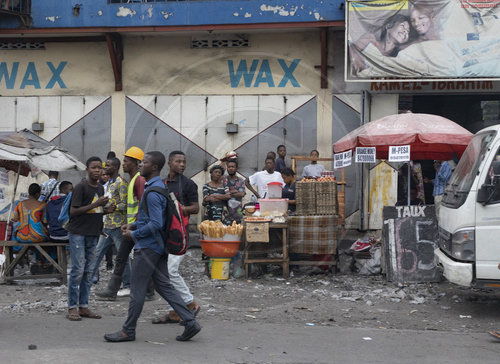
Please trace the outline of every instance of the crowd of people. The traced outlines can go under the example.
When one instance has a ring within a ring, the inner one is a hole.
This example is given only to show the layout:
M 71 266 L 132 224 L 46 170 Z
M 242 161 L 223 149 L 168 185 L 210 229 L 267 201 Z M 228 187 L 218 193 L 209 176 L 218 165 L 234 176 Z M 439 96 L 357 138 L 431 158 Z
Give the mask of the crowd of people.
M 84 318 L 100 319 L 101 315 L 89 308 L 89 295 L 93 284 L 99 283 L 99 268 L 103 259 L 115 250 L 116 256 L 111 277 L 104 288 L 96 292 L 97 299 L 113 301 L 119 296 L 130 296 L 128 316 L 121 330 L 104 336 L 110 342 L 134 340 L 137 322 L 145 301 L 153 299 L 156 292 L 168 302 L 164 315 L 153 319 L 152 324 L 180 323 L 185 326 L 184 332 L 176 338 L 181 341 L 188 340 L 202 330 L 195 318 L 200 309 L 179 271 L 184 255 L 166 255 L 159 241 L 165 218 L 166 199 L 158 193 L 145 193 L 149 187 L 159 186 L 173 193 L 179 202 L 184 216 L 183 224 L 187 227 L 190 216 L 200 212 L 198 185 L 185 175 L 186 157 L 182 151 L 172 151 L 167 158 L 160 152 L 144 153 L 139 147 L 128 148 L 121 161 L 111 151 L 104 162 L 98 157 L 91 157 L 86 162 L 86 178 L 74 186 L 70 181 L 59 182 L 58 172 L 49 171 L 49 180 L 41 185 L 34 183 L 29 186 L 27 199 L 18 203 L 11 219 L 16 223 L 14 239 L 22 243 L 67 242 L 70 258 L 67 319 L 78 322 Z M 269 182 L 280 182 L 283 188 L 283 197 L 289 199 L 289 212 L 295 211 L 295 173 L 286 163 L 286 146 L 280 145 L 275 152 L 268 153 L 264 169 L 244 179 L 238 176 L 238 155 L 234 152 L 209 170 L 210 180 L 201 188 L 203 219 L 222 221 L 226 224 L 241 223 L 243 216 L 243 201 L 247 188 L 258 198 L 266 198 Z M 324 168 L 314 160 L 304 170 L 304 176 L 320 176 Z M 51 266 L 41 257 L 35 256 L 37 262 L 32 265 L 32 274 L 42 273 Z M 169 169 L 167 176 L 163 181 L 159 175 L 166 163 Z M 148 214 L 144 211 L 142 201 L 146 195 Z M 66 212 L 70 219 L 64 223 L 60 216 Z M 310 155 L 316 159 L 320 154 L 314 149 Z M 56 260 L 55 252 L 47 251 Z M 120 170 L 129 178 L 122 177 Z

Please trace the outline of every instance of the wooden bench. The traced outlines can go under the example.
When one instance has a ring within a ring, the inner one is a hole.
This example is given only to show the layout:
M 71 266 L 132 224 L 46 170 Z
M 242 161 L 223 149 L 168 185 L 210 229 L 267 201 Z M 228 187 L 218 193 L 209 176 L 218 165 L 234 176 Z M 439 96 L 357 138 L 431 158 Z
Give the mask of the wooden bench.
M 62 284 L 67 284 L 67 266 L 66 249 L 68 245 L 67 243 L 44 242 L 42 243 L 21 243 L 17 241 L 0 241 L 0 247 L 4 247 L 5 260 L 4 264 L 5 268 L 4 272 L 3 283 L 10 283 L 14 280 L 27 279 L 57 278 L 61 279 Z M 39 252 L 42 256 L 46 258 L 50 265 L 56 269 L 57 273 L 48 274 L 32 275 L 14 276 L 14 268 L 20 263 L 22 258 L 26 255 L 30 248 Z M 50 256 L 43 248 L 49 248 L 52 247 L 57 247 L 57 262 L 52 258 Z M 21 250 L 15 253 L 17 257 L 13 258 L 13 247 L 20 247 Z

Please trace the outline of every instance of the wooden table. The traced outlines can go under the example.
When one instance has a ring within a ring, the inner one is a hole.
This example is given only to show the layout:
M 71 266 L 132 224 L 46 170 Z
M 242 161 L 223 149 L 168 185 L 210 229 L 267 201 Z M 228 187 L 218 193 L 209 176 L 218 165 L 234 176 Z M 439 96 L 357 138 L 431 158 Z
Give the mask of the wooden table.
M 8 283 L 14 280 L 25 279 L 58 278 L 62 280 L 62 284 L 67 284 L 67 264 L 66 251 L 67 243 L 56 243 L 52 242 L 36 243 L 21 243 L 17 241 L 0 241 L 0 246 L 4 246 L 5 260 L 4 283 Z M 59 272 L 51 274 L 30 275 L 16 276 L 14 274 L 14 269 L 20 262 L 22 258 L 26 255 L 30 248 L 34 249 L 47 259 L 51 266 Z M 57 247 L 57 258 L 58 262 L 51 258 L 49 254 L 43 249 L 45 247 Z M 20 251 L 16 253 L 16 259 L 13 258 L 13 247 L 21 247 Z
M 246 278 L 250 277 L 249 276 L 249 264 L 282 264 L 283 276 L 285 278 L 289 278 L 289 266 L 288 243 L 288 235 L 287 237 L 288 223 L 269 223 L 269 229 L 282 229 L 282 258 L 260 258 L 248 259 L 249 246 L 254 242 L 249 242 L 245 239 L 244 261 L 245 267 Z

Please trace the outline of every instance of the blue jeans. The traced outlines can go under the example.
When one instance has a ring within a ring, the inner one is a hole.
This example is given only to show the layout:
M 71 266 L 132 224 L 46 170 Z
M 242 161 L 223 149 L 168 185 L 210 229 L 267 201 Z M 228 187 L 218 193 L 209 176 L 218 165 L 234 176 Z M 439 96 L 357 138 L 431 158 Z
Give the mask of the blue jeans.
M 69 233 L 69 240 L 71 263 L 70 275 L 68 285 L 68 306 L 70 309 L 78 307 L 88 307 L 88 299 L 91 287 L 92 269 L 95 257 L 95 249 L 98 238 L 97 236 L 88 236 Z
M 96 253 L 96 257 L 95 264 L 93 268 L 93 277 L 95 282 L 99 281 L 98 280 L 99 275 L 99 267 L 105 255 L 108 248 L 109 248 L 113 242 L 118 252 L 122 242 L 122 235 L 120 227 L 115 229 L 103 229 L 103 233 L 107 234 L 108 238 L 101 235 L 97 244 Z M 127 261 L 124 272 L 123 277 L 123 288 L 130 288 L 130 262 L 127 258 Z

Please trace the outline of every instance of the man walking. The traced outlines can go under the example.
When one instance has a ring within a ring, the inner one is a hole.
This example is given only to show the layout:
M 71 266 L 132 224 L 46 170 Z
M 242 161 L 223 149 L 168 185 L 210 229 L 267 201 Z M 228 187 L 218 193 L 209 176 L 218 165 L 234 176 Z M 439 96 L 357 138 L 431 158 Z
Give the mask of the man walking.
M 135 337 L 136 325 L 144 304 L 148 281 L 152 278 L 157 291 L 175 310 L 179 314 L 185 325 L 184 333 L 175 338 L 179 341 L 185 341 L 190 339 L 202 329 L 196 321 L 193 313 L 186 305 L 170 281 L 168 269 L 168 262 L 169 256 L 165 254 L 161 232 L 164 228 L 165 220 L 165 211 L 167 204 L 166 198 L 160 194 L 152 192 L 146 195 L 146 201 L 141 201 L 137 221 L 132 224 L 123 225 L 122 229 L 124 237 L 135 240 L 134 258 L 132 270 L 131 291 L 128 316 L 121 330 L 111 334 L 104 334 L 104 339 L 111 342 L 134 341 Z M 166 162 L 163 154 L 157 151 L 146 153 L 141 164 L 141 174 L 146 180 L 146 192 L 151 186 L 165 188 L 160 176 L 160 172 Z M 147 202 L 148 210 L 148 216 L 144 210 L 144 202 Z
M 186 218 L 185 225 L 187 226 L 190 215 L 198 213 L 199 209 L 198 194 L 198 189 L 196 184 L 190 179 L 183 175 L 186 167 L 186 161 L 185 154 L 181 151 L 172 151 L 169 155 L 168 163 L 169 171 L 165 184 L 170 192 L 174 193 L 180 204 L 183 213 Z M 183 278 L 179 273 L 179 267 L 184 258 L 184 255 L 177 256 L 170 255 L 168 261 L 168 269 L 171 283 L 180 294 L 183 300 L 196 317 L 200 309 Z M 152 324 L 177 323 L 181 322 L 181 318 L 174 310 L 170 310 L 167 314 L 161 317 L 153 319 Z
M 120 177 L 119 172 L 121 163 L 119 159 L 114 157 L 107 160 L 105 166 L 106 173 L 110 176 L 110 180 L 108 181 L 106 194 L 116 207 L 115 211 L 105 216 L 103 233 L 100 237 L 97 245 L 95 266 L 93 270 L 93 280 L 95 284 L 98 281 L 99 273 L 99 266 L 107 250 L 114 244 L 118 252 L 122 242 L 121 226 L 126 224 L 127 200 L 128 183 Z M 123 288 L 129 288 L 130 284 L 130 262 L 126 262 L 123 278 Z
M 127 194 L 127 213 L 126 218 L 127 224 L 131 224 L 136 221 L 139 208 L 139 202 L 142 197 L 144 191 L 145 179 L 140 174 L 139 169 L 139 165 L 144 156 L 144 152 L 140 148 L 133 146 L 126 151 L 123 160 L 123 172 L 129 174 L 131 179 L 128 185 Z M 122 282 L 122 277 L 129 262 L 129 255 L 134 245 L 134 240 L 123 238 L 115 260 L 115 268 L 106 288 L 102 291 L 95 293 L 98 297 L 104 300 L 115 301 Z M 154 289 L 150 286 L 147 297 L 151 298 L 154 294 Z M 123 295 L 129 294 L 129 288 L 125 288 Z
M 88 300 L 91 284 L 93 262 L 95 258 L 95 248 L 103 227 L 103 214 L 112 212 L 116 208 L 113 204 L 106 206 L 109 199 L 104 194 L 104 189 L 98 182 L 102 169 L 102 161 L 97 157 L 91 157 L 86 161 L 87 179 L 75 186 L 72 196 L 70 210 L 70 220 L 68 225 L 71 261 L 71 268 L 68 286 L 68 311 L 67 318 L 72 321 L 80 321 L 82 317 L 99 319 L 102 317 L 88 309 Z

